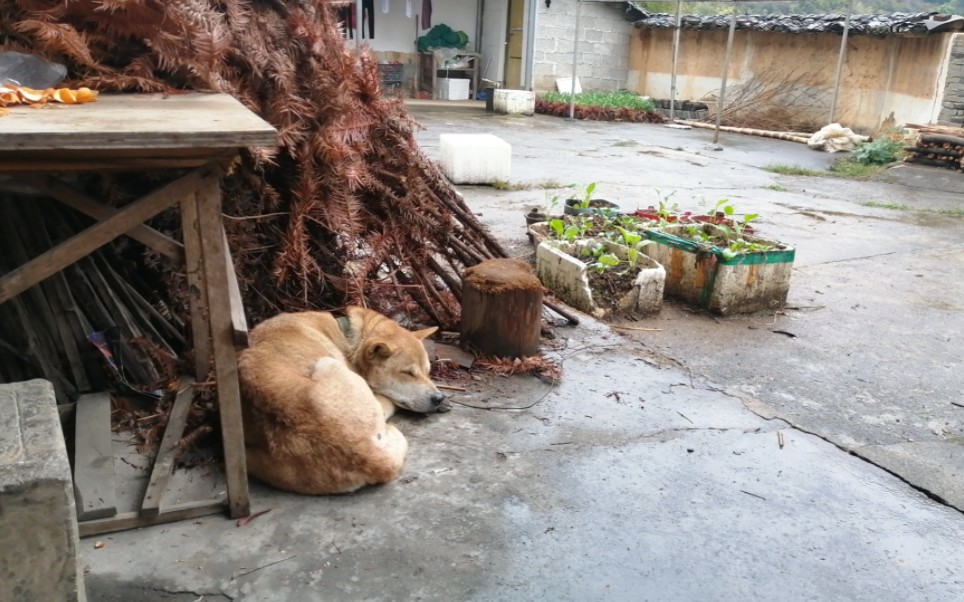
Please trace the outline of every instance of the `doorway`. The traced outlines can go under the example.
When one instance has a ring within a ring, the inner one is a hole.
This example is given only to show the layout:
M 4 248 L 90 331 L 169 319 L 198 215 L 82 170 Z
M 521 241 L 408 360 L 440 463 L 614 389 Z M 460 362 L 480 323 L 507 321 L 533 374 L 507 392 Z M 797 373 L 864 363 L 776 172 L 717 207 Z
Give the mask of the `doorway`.
M 506 52 L 505 56 L 504 81 L 505 87 L 511 89 L 523 89 L 524 30 L 525 22 L 525 8 L 526 0 L 508 0 L 508 13 L 506 39 Z

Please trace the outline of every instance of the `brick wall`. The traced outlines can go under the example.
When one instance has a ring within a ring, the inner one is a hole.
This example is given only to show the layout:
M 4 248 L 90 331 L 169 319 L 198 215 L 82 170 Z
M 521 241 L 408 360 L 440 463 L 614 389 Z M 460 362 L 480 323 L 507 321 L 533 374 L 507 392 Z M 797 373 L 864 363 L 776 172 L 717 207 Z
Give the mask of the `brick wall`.
M 952 40 L 947 70 L 946 82 L 941 102 L 941 107 L 938 117 L 938 124 L 951 126 L 964 127 L 964 34 L 956 34 Z
M 577 75 L 583 90 L 617 90 L 627 88 L 629 48 L 632 25 L 622 17 L 623 5 L 585 1 L 582 5 L 580 18 Z M 576 13 L 576 0 L 553 0 L 547 9 L 543 0 L 538 0 L 539 5 L 536 23 L 536 42 L 534 48 L 533 85 L 535 91 L 555 90 L 555 79 L 571 77 L 572 71 Z

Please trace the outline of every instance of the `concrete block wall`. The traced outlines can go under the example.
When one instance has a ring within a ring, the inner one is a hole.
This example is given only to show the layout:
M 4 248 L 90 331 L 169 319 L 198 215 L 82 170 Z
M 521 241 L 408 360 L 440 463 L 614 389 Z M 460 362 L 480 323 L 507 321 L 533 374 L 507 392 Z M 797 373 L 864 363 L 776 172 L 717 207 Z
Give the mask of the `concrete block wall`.
M 85 601 L 83 574 L 78 567 L 78 531 L 71 473 L 57 410 L 54 391 L 50 381 L 38 380 L 0 385 L 0 543 L 0 600 L 13 602 L 52 601 Z
M 577 75 L 584 90 L 619 90 L 627 87 L 630 38 L 633 25 L 622 17 L 622 4 L 583 2 L 581 9 L 579 36 Z M 534 48 L 533 87 L 536 92 L 554 90 L 556 78 L 571 78 L 575 35 L 576 0 L 553 0 L 548 8 L 539 0 L 536 22 L 536 42 Z
M 955 34 L 951 42 L 946 81 L 937 122 L 940 125 L 964 127 L 964 34 Z

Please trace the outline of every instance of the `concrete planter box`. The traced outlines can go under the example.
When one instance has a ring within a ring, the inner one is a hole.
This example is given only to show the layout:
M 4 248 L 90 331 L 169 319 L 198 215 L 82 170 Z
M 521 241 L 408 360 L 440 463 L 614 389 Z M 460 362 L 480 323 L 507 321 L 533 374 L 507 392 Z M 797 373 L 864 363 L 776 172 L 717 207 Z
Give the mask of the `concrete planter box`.
M 594 242 L 588 240 L 571 243 L 548 240 L 539 241 L 536 251 L 536 273 L 543 284 L 572 306 L 597 317 L 603 317 L 608 311 L 596 303 L 588 281 L 587 266 L 578 256 L 581 250 Z M 620 311 L 643 313 L 655 313 L 661 309 L 666 273 L 665 269 L 650 257 L 640 254 L 637 261 L 638 273 L 634 281 L 632 289 L 616 303 Z M 624 261 L 627 255 L 627 248 L 604 240 L 608 250 Z
M 742 253 L 726 258 L 722 249 L 704 245 L 678 235 L 684 231 L 685 226 L 670 225 L 657 230 L 650 229 L 645 231 L 646 236 L 657 244 L 647 246 L 646 252 L 664 266 L 667 273 L 665 289 L 667 296 L 697 305 L 719 315 L 746 313 L 781 308 L 786 302 L 795 250 L 784 244 L 749 235 L 743 237 L 749 241 L 767 243 L 777 248 L 770 251 Z M 714 229 L 713 225 L 703 225 L 704 229 Z

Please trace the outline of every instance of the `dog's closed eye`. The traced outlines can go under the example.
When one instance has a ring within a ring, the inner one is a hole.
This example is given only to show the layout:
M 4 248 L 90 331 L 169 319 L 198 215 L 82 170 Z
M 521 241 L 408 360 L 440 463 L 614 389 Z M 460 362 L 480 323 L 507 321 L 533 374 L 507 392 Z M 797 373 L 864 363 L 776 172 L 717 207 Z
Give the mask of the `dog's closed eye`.
M 415 370 L 411 369 L 403 370 L 403 374 L 414 377 L 417 375 Z

